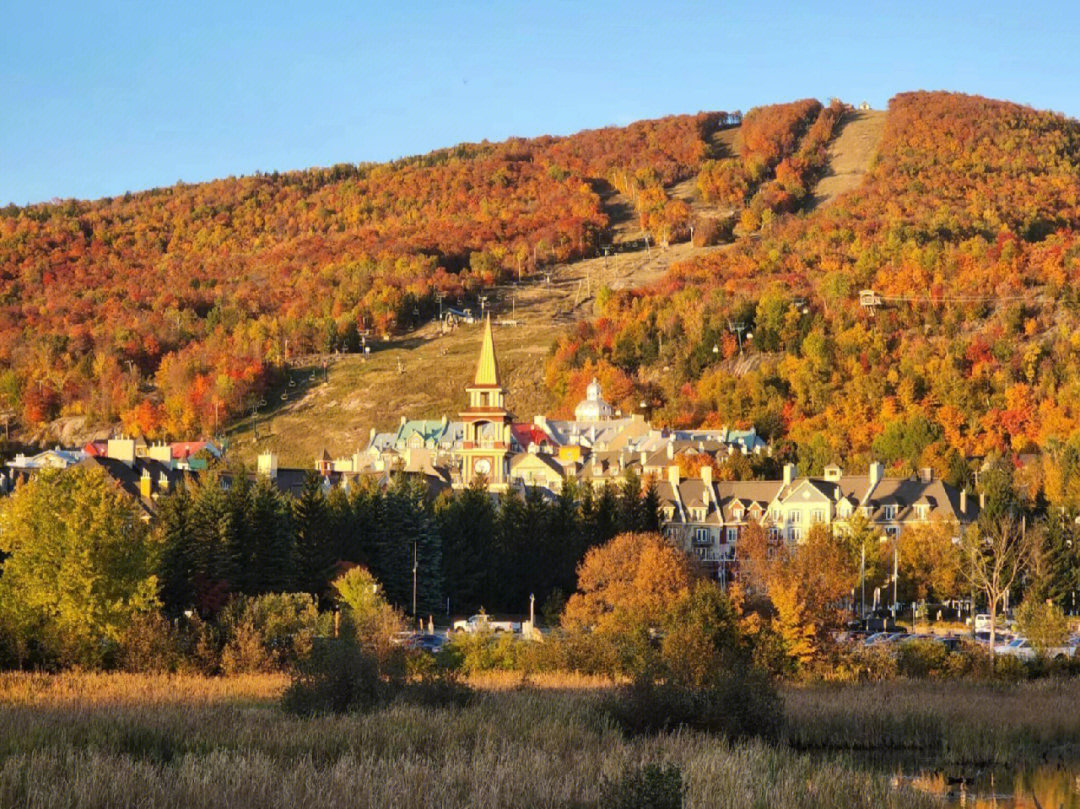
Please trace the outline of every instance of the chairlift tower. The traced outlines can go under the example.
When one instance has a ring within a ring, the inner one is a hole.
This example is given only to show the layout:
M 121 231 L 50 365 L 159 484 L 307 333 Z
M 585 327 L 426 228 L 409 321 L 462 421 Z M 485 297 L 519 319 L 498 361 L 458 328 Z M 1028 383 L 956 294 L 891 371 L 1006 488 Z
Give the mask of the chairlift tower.
M 882 305 L 882 301 L 880 295 L 871 289 L 865 289 L 859 292 L 859 301 L 861 306 L 873 318 L 876 314 L 876 309 Z

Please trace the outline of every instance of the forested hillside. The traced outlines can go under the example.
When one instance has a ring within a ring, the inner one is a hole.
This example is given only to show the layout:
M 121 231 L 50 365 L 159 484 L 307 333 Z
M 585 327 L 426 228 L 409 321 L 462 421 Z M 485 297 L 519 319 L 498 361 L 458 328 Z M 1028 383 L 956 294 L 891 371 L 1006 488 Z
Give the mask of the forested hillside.
M 702 162 L 714 156 L 710 138 L 718 128 L 738 122 L 738 114 L 702 113 L 556 137 L 465 145 L 386 165 L 353 165 L 177 186 L 93 202 L 69 201 L 0 210 L 0 411 L 14 411 L 25 430 L 61 415 L 86 415 L 91 422 L 107 424 L 121 418 L 127 430 L 151 435 L 193 435 L 227 421 L 260 394 L 287 356 L 332 350 L 356 351 L 363 329 L 377 335 L 406 329 L 434 314 L 437 291 L 454 299 L 503 278 L 523 276 L 545 265 L 594 254 L 609 222 L 596 186 L 608 183 L 644 199 L 665 240 L 688 232 L 688 209 L 667 197 L 664 186 L 694 177 Z
M 893 98 L 875 163 L 860 187 L 806 216 L 756 216 L 748 206 L 741 221 L 744 235 L 733 245 L 676 266 L 652 288 L 606 294 L 601 316 L 560 340 L 547 364 L 547 382 L 570 407 L 582 379 L 597 374 L 624 408 L 636 408 L 643 397 L 656 420 L 676 425 L 754 425 L 809 474 L 836 460 L 856 469 L 877 456 L 901 471 L 927 465 L 958 481 L 968 473 L 964 457 L 1046 450 L 1046 465 L 1028 465 L 1029 492 L 1041 487 L 1056 504 L 1080 504 L 1080 314 L 1079 310 L 1080 124 L 1056 114 L 966 95 L 918 92 Z M 882 304 L 870 310 L 860 306 L 859 291 L 876 290 Z M 733 325 L 741 323 L 749 336 L 742 359 Z M 771 185 L 784 185 L 780 163 Z

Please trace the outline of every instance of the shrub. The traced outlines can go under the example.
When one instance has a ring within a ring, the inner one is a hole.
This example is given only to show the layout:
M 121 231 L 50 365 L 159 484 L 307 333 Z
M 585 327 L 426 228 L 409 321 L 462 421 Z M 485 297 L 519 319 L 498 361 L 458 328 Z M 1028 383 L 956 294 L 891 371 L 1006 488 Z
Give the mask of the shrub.
M 282 593 L 235 600 L 227 608 L 221 622 L 228 639 L 222 653 L 222 668 L 226 674 L 280 670 L 285 670 L 309 653 L 314 639 L 320 630 L 320 619 L 314 599 L 306 593 Z
M 460 680 L 456 673 L 445 669 L 430 671 L 423 674 L 417 680 L 401 685 L 396 698 L 404 702 L 429 707 L 444 707 L 463 708 L 472 702 L 476 692 L 469 686 Z
M 897 655 L 897 671 L 900 675 L 915 678 L 935 677 L 947 673 L 949 652 L 942 643 L 924 639 L 902 642 Z
M 618 780 L 605 780 L 601 783 L 599 809 L 678 809 L 682 808 L 685 790 L 680 769 L 674 763 L 663 766 L 652 764 L 630 771 Z
M 601 710 L 627 735 L 653 734 L 683 728 L 722 734 L 733 739 L 755 737 L 774 739 L 780 734 L 783 722 L 782 700 L 771 680 L 762 673 L 751 669 L 737 669 L 716 675 L 709 685 L 701 687 L 689 687 L 672 682 L 655 683 L 644 680 L 620 687 L 601 702 Z
M 327 713 L 341 713 L 372 710 L 385 696 L 385 688 L 376 658 L 349 640 L 325 638 L 315 641 L 308 657 L 299 663 L 296 674 L 282 697 L 282 708 L 288 712 L 303 716 Z
M 157 611 L 136 615 L 121 636 L 118 651 L 118 663 L 125 670 L 130 672 L 151 673 L 175 671 L 181 661 L 178 636 L 172 623 Z

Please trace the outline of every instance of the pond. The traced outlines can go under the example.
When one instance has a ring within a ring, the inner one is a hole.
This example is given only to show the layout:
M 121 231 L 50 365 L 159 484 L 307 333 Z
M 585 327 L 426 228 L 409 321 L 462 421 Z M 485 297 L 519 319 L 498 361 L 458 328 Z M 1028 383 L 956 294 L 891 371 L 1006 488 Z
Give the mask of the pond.
M 890 774 L 897 788 L 907 786 L 940 798 L 943 807 L 960 807 L 1006 809 L 1080 809 L 1080 761 L 1049 761 L 1038 764 L 1009 767 L 982 768 L 974 765 L 937 765 L 931 761 L 877 755 L 872 757 L 855 756 L 855 763 Z

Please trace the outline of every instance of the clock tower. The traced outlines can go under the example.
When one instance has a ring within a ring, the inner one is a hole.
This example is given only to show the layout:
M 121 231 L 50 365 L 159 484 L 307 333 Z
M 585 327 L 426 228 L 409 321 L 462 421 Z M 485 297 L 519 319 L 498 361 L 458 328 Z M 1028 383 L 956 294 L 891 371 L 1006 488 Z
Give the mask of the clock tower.
M 493 342 L 489 315 L 485 321 L 483 338 L 479 360 L 473 383 L 467 386 L 468 406 L 460 414 L 464 429 L 464 436 L 460 454 L 462 458 L 462 485 L 468 486 L 478 477 L 485 479 L 491 491 L 504 491 L 508 485 L 511 436 L 511 416 L 505 408 L 506 391 L 501 385 Z

